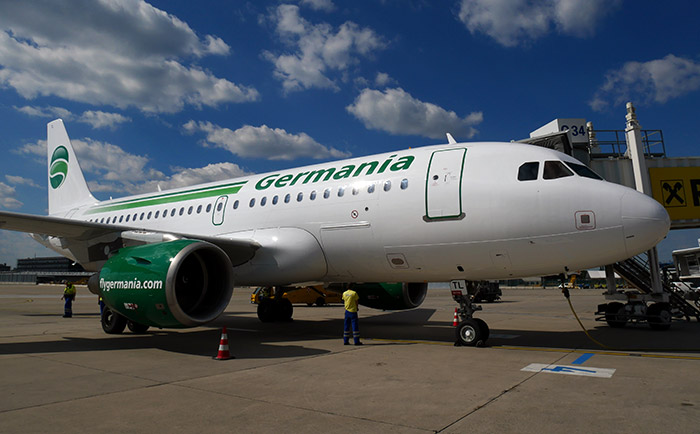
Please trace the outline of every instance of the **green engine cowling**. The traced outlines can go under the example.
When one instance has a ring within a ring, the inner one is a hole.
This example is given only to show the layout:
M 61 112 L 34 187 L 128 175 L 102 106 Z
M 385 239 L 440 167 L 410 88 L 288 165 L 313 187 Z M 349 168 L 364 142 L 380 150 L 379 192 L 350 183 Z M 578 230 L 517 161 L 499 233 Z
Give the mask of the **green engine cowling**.
M 421 305 L 425 298 L 427 293 L 427 283 L 363 283 L 353 285 L 352 289 L 358 293 L 359 297 L 359 304 L 371 308 L 385 310 L 402 310 L 415 308 Z
M 106 305 L 128 319 L 140 324 L 162 328 L 181 328 L 198 326 L 213 320 L 225 310 L 231 298 L 233 289 L 233 275 L 231 262 L 226 254 L 218 247 L 210 243 L 194 240 L 178 240 L 124 248 L 108 260 L 99 273 L 93 276 L 88 284 L 91 291 L 101 295 Z

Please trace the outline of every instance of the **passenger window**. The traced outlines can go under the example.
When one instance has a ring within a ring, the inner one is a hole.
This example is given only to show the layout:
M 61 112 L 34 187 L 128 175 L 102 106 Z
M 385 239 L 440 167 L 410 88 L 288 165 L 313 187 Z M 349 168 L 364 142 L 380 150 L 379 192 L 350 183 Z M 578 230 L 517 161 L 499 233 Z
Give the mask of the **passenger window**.
M 172 218 L 175 214 L 177 210 L 175 209 L 177 208 L 173 208 L 170 213 L 170 215 Z
M 353 195 L 355 195 L 359 194 L 359 189 L 357 187 L 353 187 L 352 192 Z
M 340 197 L 344 196 L 345 187 L 340 187 L 338 190 L 338 197 Z
M 193 206 L 190 206 L 188 209 L 187 213 L 189 214 L 187 215 L 191 215 L 193 211 Z
M 152 211 L 149 211 L 147 215 L 147 219 L 150 220 L 152 215 Z
M 528 162 L 521 165 L 518 171 L 518 180 L 523 181 L 536 180 L 538 176 L 539 168 L 539 162 Z
M 570 168 L 577 174 L 582 177 L 584 177 L 599 180 L 604 180 L 599 175 L 585 165 L 568 162 L 564 163 Z
M 328 199 L 330 196 L 331 190 L 332 189 L 329 188 L 325 189 L 323 195 L 324 199 Z
M 263 197 L 260 202 L 260 206 L 265 206 L 267 201 L 267 198 L 265 197 Z
M 249 207 L 252 207 L 250 208 L 254 207 L 255 203 L 255 198 L 251 198 L 250 202 L 249 203 Z
M 202 210 L 202 205 L 200 205 L 202 204 L 198 205 L 196 212 L 198 214 L 200 214 Z
M 145 215 L 145 213 L 141 213 L 139 220 L 143 220 Z
M 130 218 L 130 215 L 126 215 L 126 222 L 129 222 Z
M 239 200 L 235 200 L 233 204 L 233 209 L 237 209 L 239 205 Z
M 278 197 L 279 196 L 275 195 L 272 200 L 272 204 L 275 205 L 278 203 Z
M 284 200 L 285 203 L 289 203 L 291 198 L 290 194 L 286 194 Z
M 303 200 L 303 193 L 301 192 L 299 192 L 297 196 L 297 201 L 300 202 Z
M 390 180 L 386 180 L 384 184 L 383 190 L 387 192 L 390 191 L 391 187 L 391 182 Z
M 122 214 L 119 218 L 119 223 L 122 223 L 124 217 Z
M 314 189 L 310 194 L 310 200 L 314 201 L 317 195 L 316 191 Z
M 408 185 L 408 179 L 404 179 L 401 181 L 400 188 L 403 190 L 407 189 Z
M 544 179 L 556 179 L 571 176 L 574 174 L 560 161 L 546 161 L 544 165 L 544 169 L 543 176 Z
M 373 183 L 369 185 L 367 190 L 370 194 L 374 192 L 375 190 L 375 184 Z
M 179 216 L 182 216 L 184 213 L 184 207 L 181 207 L 179 212 Z
M 212 206 L 211 204 L 207 204 L 206 211 L 206 213 L 209 213 L 211 210 Z
M 157 210 L 154 215 L 154 218 L 157 219 L 159 217 L 160 213 L 161 212 Z

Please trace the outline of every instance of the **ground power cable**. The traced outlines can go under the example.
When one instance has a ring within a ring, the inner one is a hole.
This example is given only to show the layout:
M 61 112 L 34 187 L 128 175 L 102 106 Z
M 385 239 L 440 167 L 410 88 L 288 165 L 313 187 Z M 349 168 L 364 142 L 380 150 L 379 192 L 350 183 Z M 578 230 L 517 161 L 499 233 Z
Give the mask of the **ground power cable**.
M 617 348 L 611 347 L 602 343 L 591 336 L 588 331 L 582 323 L 577 314 L 570 299 L 570 294 L 568 288 L 563 288 L 562 292 L 565 297 L 574 316 L 584 333 L 590 340 L 603 349 L 610 351 L 619 351 L 654 352 L 700 352 L 700 349 L 688 348 L 677 348 L 673 349 L 663 348 Z

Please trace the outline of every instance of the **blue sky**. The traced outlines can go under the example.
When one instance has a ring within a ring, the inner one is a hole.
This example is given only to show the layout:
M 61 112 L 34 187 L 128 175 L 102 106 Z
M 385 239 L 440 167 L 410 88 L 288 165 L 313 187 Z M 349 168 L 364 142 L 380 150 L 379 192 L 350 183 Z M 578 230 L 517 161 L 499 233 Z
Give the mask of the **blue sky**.
M 342 158 L 442 142 L 448 130 L 460 141 L 511 140 L 527 137 L 531 131 L 555 118 L 587 118 L 599 129 L 624 129 L 625 102 L 634 101 L 643 128 L 662 129 L 669 156 L 698 156 L 697 127 L 700 100 L 700 3 L 695 1 L 571 0 L 456 0 L 435 2 L 415 0 L 354 1 L 307 0 L 283 2 L 157 1 L 116 0 L 26 1 L 4 0 L 0 7 L 0 147 L 5 151 L 0 163 L 0 209 L 37 214 L 46 214 L 45 124 L 58 116 L 64 119 L 92 192 L 101 199 L 180 186 Z M 21 234 L 0 231 L 0 262 L 15 265 L 16 257 L 53 254 Z M 661 247 L 661 259 L 669 259 L 671 249 L 696 245 L 700 230 L 672 232 Z

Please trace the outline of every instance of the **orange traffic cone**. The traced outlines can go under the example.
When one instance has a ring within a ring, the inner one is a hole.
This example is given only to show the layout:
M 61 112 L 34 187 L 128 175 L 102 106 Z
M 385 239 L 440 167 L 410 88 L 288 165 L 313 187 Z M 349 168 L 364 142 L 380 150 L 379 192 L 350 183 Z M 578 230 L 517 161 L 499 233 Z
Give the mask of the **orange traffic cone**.
M 454 327 L 458 326 L 459 321 L 458 318 L 458 308 L 455 308 L 453 323 L 453 324 Z
M 235 357 L 230 355 L 228 342 L 227 331 L 226 327 L 223 327 L 219 346 L 218 355 L 214 358 L 217 360 L 227 360 Z

